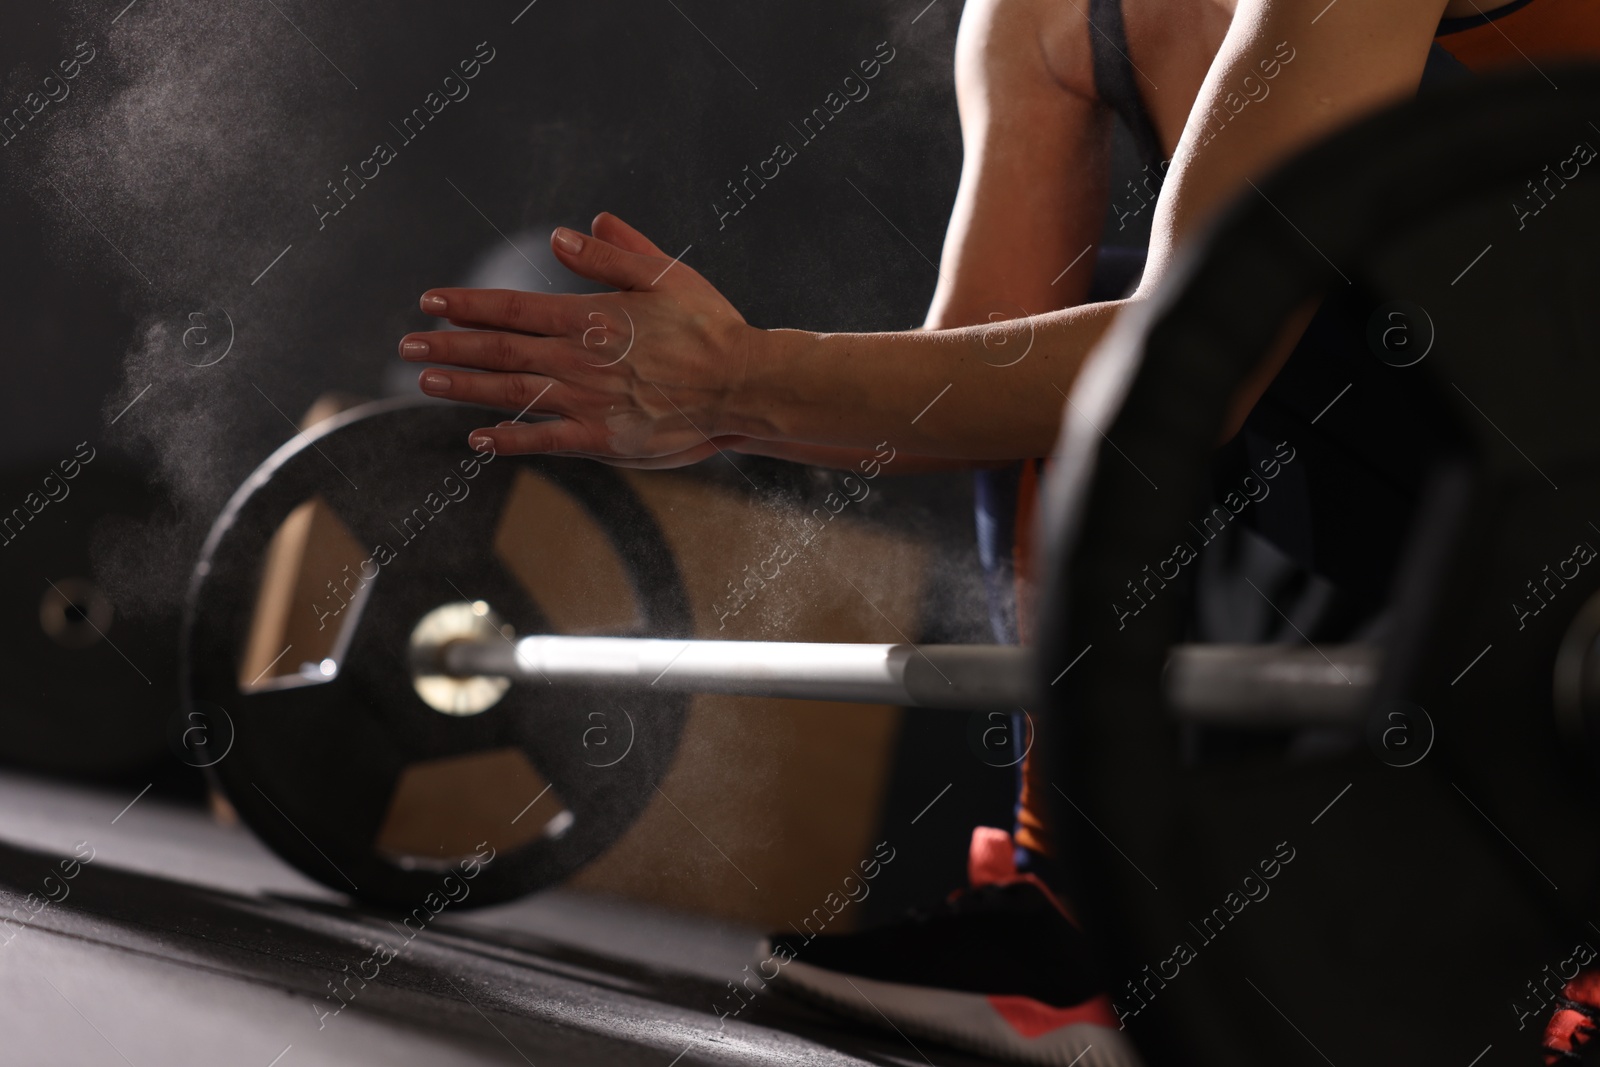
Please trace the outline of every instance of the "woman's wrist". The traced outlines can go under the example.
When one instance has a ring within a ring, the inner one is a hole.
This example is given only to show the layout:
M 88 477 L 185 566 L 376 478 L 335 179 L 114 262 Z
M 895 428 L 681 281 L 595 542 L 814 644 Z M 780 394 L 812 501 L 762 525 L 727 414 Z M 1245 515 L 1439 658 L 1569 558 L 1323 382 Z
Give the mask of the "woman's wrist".
M 811 375 L 819 373 L 815 363 L 821 334 L 795 329 L 764 329 L 748 327 L 732 356 L 737 369 L 719 412 L 715 436 L 735 435 L 765 441 L 788 441 L 794 431 L 792 415 L 798 396 Z
M 731 354 L 734 365 L 717 423 L 717 433 L 762 441 L 844 448 L 871 447 L 884 440 L 908 454 L 978 463 L 1047 455 L 1059 428 L 1061 408 L 1083 359 L 1123 304 L 1119 300 L 980 327 L 876 333 L 820 333 L 797 330 L 748 330 Z

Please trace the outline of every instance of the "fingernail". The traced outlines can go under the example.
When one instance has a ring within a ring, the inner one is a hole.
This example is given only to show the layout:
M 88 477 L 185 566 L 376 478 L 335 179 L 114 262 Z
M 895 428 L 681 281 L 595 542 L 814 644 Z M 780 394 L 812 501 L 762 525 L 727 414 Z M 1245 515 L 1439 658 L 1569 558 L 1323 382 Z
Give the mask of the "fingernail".
M 570 255 L 575 255 L 581 252 L 583 245 L 582 238 L 573 231 L 565 228 L 556 228 L 553 234 L 553 241 L 560 250 Z
M 420 300 L 420 306 L 422 310 L 431 314 L 443 314 L 447 308 L 447 303 L 443 297 L 435 294 L 426 294 Z
M 400 350 L 402 357 L 410 359 L 426 358 L 430 351 L 430 345 L 426 341 L 418 339 L 408 339 L 401 343 Z
M 422 374 L 421 385 L 424 391 L 438 393 L 446 392 L 450 387 L 450 378 L 443 373 L 429 372 Z
M 469 446 L 475 450 L 481 452 L 493 450 L 493 439 L 485 435 L 472 435 L 469 439 Z

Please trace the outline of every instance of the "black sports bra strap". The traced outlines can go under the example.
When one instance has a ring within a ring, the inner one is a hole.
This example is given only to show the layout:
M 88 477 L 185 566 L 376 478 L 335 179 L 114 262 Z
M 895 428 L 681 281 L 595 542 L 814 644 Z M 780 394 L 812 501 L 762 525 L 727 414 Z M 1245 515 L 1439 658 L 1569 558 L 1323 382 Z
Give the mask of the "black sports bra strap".
M 1131 133 L 1142 162 L 1156 168 L 1165 160 L 1165 153 L 1138 89 L 1136 72 L 1131 62 L 1120 0 L 1089 0 L 1089 29 L 1095 85 L 1100 99 L 1119 116 Z

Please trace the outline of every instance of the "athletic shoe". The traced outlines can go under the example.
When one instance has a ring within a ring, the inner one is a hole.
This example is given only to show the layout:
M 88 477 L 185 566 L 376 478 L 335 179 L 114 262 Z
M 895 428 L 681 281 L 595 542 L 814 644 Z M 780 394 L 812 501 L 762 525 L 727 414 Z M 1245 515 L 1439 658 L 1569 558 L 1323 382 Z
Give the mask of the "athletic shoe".
M 1585 1062 L 1600 1062 L 1600 1043 L 1592 1040 L 1600 1026 L 1600 971 L 1584 971 L 1567 983 L 1545 1030 L 1543 1041 L 1546 1065 Z
M 913 912 L 907 920 L 879 929 L 841 935 L 773 935 L 761 945 L 762 975 L 777 971 L 771 982 L 778 988 L 910 1038 L 925 1038 L 994 1058 L 1049 1067 L 1137 1067 L 1139 1058 L 1119 1030 L 1109 999 L 1092 976 L 1085 937 L 1063 904 L 1036 876 L 1017 872 L 1012 837 L 1002 829 L 975 829 L 969 856 L 970 889 L 958 891 L 934 912 Z

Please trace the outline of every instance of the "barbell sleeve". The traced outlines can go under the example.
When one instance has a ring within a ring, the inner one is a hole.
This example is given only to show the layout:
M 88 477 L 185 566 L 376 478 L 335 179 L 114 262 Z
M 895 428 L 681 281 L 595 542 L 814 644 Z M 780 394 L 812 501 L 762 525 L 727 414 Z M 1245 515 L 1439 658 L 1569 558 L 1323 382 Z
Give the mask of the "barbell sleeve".
M 1379 673 L 1381 654 L 1376 646 L 1359 644 L 1311 647 L 1210 644 L 1191 644 L 1170 648 L 1163 681 L 1168 705 L 1181 720 L 1216 727 L 1260 728 L 1349 727 L 1362 725 Z
M 527 683 L 568 684 L 883 704 L 940 709 L 1003 711 L 1034 705 L 1036 695 L 1031 651 L 1017 646 L 804 643 L 537 635 L 513 639 L 452 642 L 437 650 L 437 670 L 450 675 L 511 677 Z M 1164 684 L 1170 707 L 1184 721 L 1221 726 L 1347 726 L 1359 722 L 1377 677 L 1379 650 L 1365 645 L 1332 646 L 1321 649 L 1242 645 L 1184 645 L 1170 650 Z

